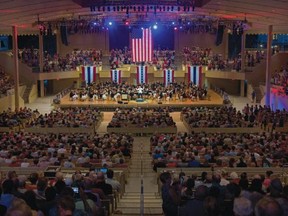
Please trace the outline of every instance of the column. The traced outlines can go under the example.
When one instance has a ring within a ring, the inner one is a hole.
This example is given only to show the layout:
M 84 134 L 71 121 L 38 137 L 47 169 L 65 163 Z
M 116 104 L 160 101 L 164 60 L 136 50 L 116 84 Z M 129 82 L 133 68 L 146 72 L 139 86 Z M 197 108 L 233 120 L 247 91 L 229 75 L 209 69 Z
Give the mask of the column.
M 273 30 L 273 26 L 271 25 L 269 25 L 268 30 L 267 47 L 266 67 L 266 80 L 265 87 L 266 85 L 265 94 L 265 104 L 266 106 L 270 106 L 270 91 L 271 73 L 271 58 L 272 52 L 271 45 L 272 47 Z
M 44 72 L 43 71 L 44 58 L 43 43 L 43 33 L 41 32 L 39 32 L 39 63 L 40 73 Z
M 229 47 L 229 35 L 227 27 L 226 29 L 225 27 L 223 39 L 224 49 L 224 53 L 223 58 L 224 60 L 228 59 Z
M 241 81 L 240 86 L 240 96 L 243 97 L 245 96 L 245 80 L 241 80 L 240 83 Z
M 15 91 L 15 109 L 19 109 L 20 104 L 19 99 L 20 99 L 19 90 L 19 72 L 18 55 L 18 33 L 17 26 L 13 26 L 12 28 L 13 42 L 13 51 L 14 69 L 14 73 Z
M 45 95 L 44 84 L 44 80 L 40 80 L 39 85 L 40 83 L 40 97 L 44 97 Z
M 57 54 L 60 54 L 61 46 L 61 35 L 59 30 L 57 30 L 56 35 L 56 40 L 57 52 L 56 50 Z
M 246 38 L 246 34 L 243 30 L 241 45 L 241 72 L 245 72 L 245 50 Z

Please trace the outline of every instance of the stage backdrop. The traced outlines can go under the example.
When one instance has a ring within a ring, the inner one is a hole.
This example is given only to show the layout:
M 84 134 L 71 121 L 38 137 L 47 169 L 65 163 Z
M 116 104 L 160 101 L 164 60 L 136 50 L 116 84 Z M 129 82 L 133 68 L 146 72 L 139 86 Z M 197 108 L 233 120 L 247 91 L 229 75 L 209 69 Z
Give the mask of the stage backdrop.
M 152 38 L 154 46 L 154 49 L 165 49 L 174 50 L 174 31 L 173 27 L 170 27 L 158 25 L 156 30 L 152 28 Z
M 126 46 L 127 47 L 129 47 L 129 30 L 128 26 L 115 26 L 111 25 L 113 26 L 109 27 L 109 49 L 122 49 Z

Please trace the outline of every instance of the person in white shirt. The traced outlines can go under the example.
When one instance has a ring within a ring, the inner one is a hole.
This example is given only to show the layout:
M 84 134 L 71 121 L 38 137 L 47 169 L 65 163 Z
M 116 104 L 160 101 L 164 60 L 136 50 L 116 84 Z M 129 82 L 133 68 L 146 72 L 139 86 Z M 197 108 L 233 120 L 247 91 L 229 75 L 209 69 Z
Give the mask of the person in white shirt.
M 118 193 L 121 189 L 121 185 L 120 182 L 114 179 L 113 180 L 114 175 L 114 171 L 110 169 L 108 169 L 107 174 L 106 172 L 107 177 L 105 181 L 106 183 L 111 185 L 114 191 L 115 189 Z

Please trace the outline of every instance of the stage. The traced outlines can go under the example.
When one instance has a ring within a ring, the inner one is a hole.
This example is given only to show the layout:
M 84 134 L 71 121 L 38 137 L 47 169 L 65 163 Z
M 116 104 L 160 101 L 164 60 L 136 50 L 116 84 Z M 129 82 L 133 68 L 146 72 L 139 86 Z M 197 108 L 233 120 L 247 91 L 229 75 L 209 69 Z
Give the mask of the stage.
M 142 102 L 137 102 L 134 100 L 117 102 L 113 100 L 108 100 L 102 101 L 104 100 L 91 101 L 87 100 L 83 101 L 78 100 L 72 101 L 69 98 L 69 94 L 65 95 L 60 101 L 60 104 L 55 105 L 55 106 L 63 108 L 72 107 L 83 107 L 87 106 L 98 107 L 100 110 L 111 111 L 118 107 L 128 108 L 135 107 L 146 107 L 150 108 L 162 106 L 168 106 L 173 108 L 176 110 L 180 110 L 184 107 L 191 106 L 219 106 L 223 105 L 223 101 L 222 97 L 215 92 L 211 90 L 208 90 L 208 99 L 202 100 L 196 100 L 192 101 L 187 99 L 183 101 L 176 100 L 164 101 L 160 103 L 156 100 L 147 99 Z

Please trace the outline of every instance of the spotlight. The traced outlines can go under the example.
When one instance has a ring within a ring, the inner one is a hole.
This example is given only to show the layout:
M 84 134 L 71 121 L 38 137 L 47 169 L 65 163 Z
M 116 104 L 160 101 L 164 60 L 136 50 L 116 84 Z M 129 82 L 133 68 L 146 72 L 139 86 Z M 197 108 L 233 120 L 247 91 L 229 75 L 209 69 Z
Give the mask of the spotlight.
M 174 27 L 175 32 L 177 29 L 177 27 Z
M 159 27 L 156 25 L 157 24 L 153 25 L 153 29 L 155 30 Z
M 110 25 L 108 26 L 112 26 L 112 22 L 107 23 Z
M 129 25 L 129 22 L 127 21 L 126 20 L 125 25 Z
M 175 25 L 175 22 L 173 20 L 172 25 Z

